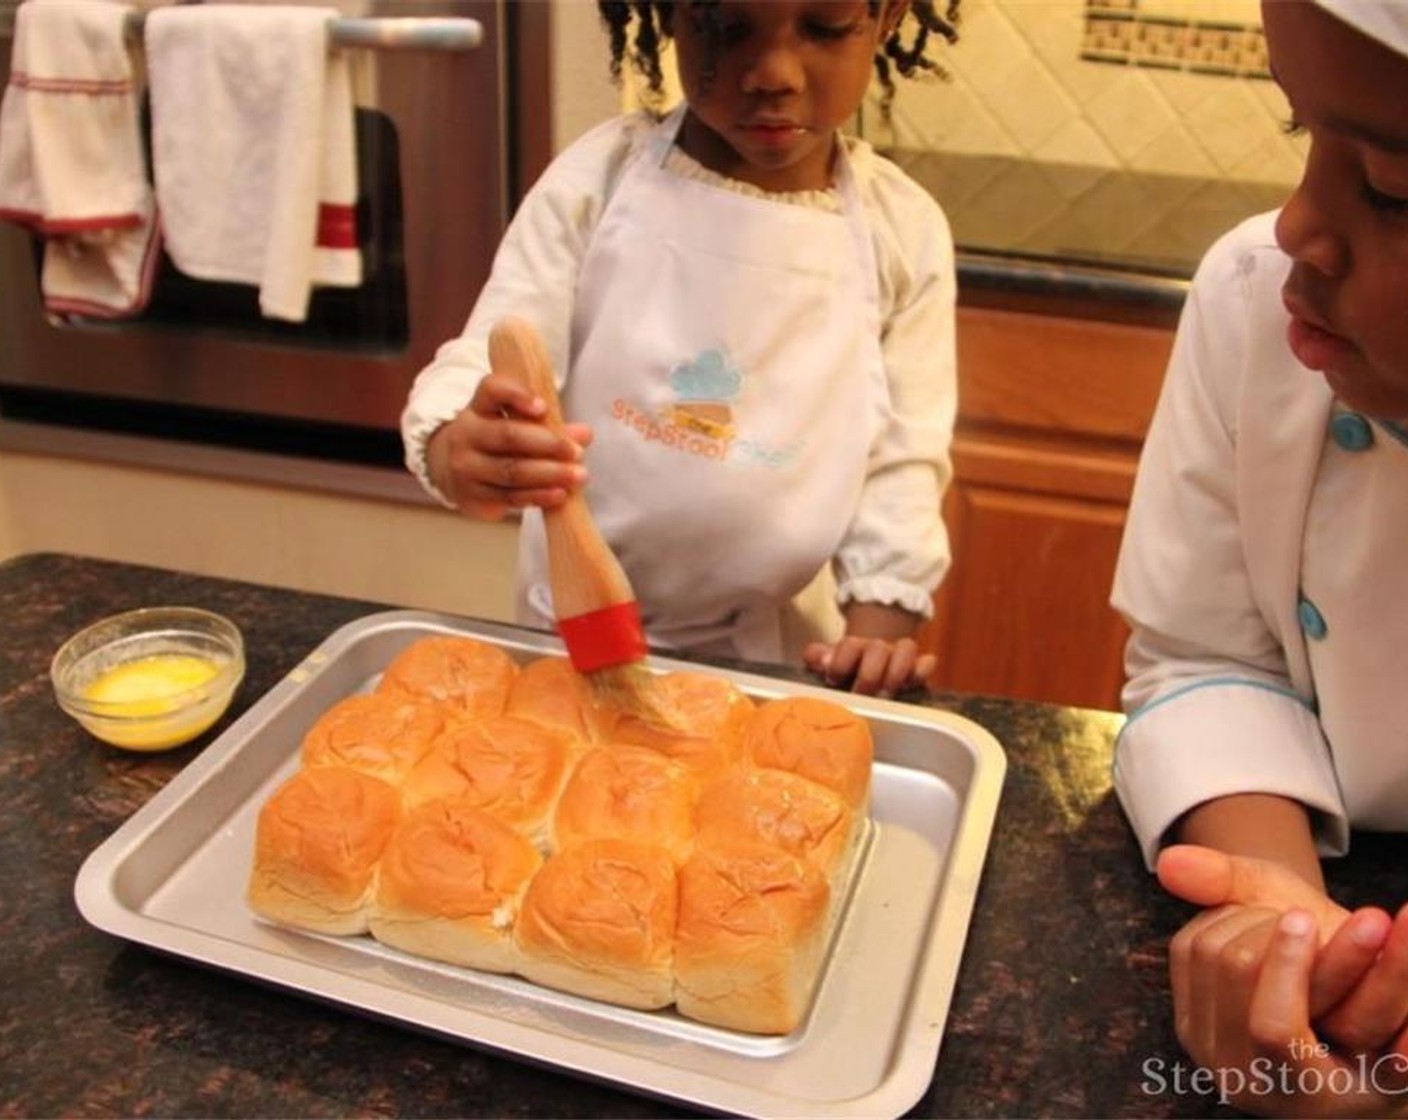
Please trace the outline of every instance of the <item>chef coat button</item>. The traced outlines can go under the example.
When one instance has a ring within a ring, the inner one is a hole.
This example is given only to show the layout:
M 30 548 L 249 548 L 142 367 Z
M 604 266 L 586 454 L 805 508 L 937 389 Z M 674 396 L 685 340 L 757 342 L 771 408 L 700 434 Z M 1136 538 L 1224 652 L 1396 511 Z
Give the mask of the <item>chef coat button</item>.
M 1299 622 L 1303 632 L 1310 640 L 1321 640 L 1326 636 L 1328 629 L 1325 619 L 1317 607 L 1309 599 L 1301 597 L 1298 603 L 1297 610 Z
M 1347 451 L 1363 451 L 1372 446 L 1374 437 L 1370 424 L 1364 417 L 1356 413 L 1344 412 L 1336 415 L 1331 422 L 1331 431 L 1334 442 L 1341 448 Z

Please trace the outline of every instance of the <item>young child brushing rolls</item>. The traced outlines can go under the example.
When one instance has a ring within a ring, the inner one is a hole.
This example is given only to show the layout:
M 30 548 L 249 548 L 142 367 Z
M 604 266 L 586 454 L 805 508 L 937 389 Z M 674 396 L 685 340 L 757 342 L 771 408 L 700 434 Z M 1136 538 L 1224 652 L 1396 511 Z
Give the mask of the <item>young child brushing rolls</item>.
M 1346 851 L 1351 830 L 1408 831 L 1408 721 L 1402 696 L 1408 673 L 1408 212 L 1408 7 L 1399 0 L 1267 0 L 1262 9 L 1271 68 L 1311 146 L 1301 181 L 1279 213 L 1249 220 L 1213 247 L 1194 281 L 1139 472 L 1113 598 L 1130 622 L 1128 721 L 1117 746 L 1115 786 L 1163 886 L 1203 909 L 1172 940 L 1169 961 L 1179 1041 L 1239 1108 L 1270 1115 L 1408 1115 L 1408 908 L 1347 910 L 1327 895 L 1319 857 Z
M 882 81 L 935 67 L 926 54 L 935 37 L 952 40 L 954 10 L 896 0 L 601 3 L 616 68 L 633 63 L 659 91 L 661 44 L 674 41 L 685 102 L 665 117 L 633 113 L 595 129 L 557 158 L 525 198 L 501 245 L 494 270 L 460 337 L 446 344 L 417 380 L 402 419 L 408 465 L 436 497 L 474 517 L 495 519 L 522 508 L 518 608 L 520 622 L 552 627 L 541 516 L 580 486 L 638 601 L 648 637 L 659 648 L 778 662 L 797 657 L 831 683 L 868 693 L 895 694 L 933 670 L 912 639 L 950 562 L 939 506 L 950 475 L 949 446 L 955 406 L 953 249 L 947 222 L 929 194 L 858 140 L 842 137 L 878 69 Z M 486 338 L 496 321 L 525 318 L 541 332 L 557 368 L 568 432 L 556 435 L 540 423 L 544 402 L 489 367 Z M 804 610 L 794 599 L 828 566 L 836 581 L 835 605 Z

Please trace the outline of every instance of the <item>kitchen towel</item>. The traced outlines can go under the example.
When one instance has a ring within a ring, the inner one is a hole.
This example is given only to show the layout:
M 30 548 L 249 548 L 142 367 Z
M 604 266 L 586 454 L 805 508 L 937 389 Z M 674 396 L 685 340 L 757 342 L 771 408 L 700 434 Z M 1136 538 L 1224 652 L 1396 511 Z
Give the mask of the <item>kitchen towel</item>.
M 148 13 L 145 24 L 155 187 L 167 252 L 178 269 L 200 279 L 255 285 L 264 316 L 297 322 L 305 320 L 314 285 L 357 287 L 363 280 L 355 217 L 357 182 L 351 68 L 347 53 L 330 44 L 330 25 L 339 13 L 333 8 L 288 5 L 196 4 L 155 8 Z
M 116 318 L 139 314 L 148 302 L 159 237 L 140 133 L 141 67 L 126 33 L 131 6 L 100 0 L 27 0 L 16 8 L 9 83 L 0 106 L 0 218 L 24 224 L 44 240 L 39 289 L 46 308 L 54 313 Z

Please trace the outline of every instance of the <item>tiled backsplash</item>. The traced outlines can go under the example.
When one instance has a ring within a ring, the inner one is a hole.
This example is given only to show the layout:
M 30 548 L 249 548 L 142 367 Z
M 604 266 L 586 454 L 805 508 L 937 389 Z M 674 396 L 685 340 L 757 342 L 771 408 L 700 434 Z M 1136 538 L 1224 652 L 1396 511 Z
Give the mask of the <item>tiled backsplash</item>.
M 1231 76 L 1269 78 L 1265 39 L 1258 24 L 1248 22 L 1244 4 L 1237 0 L 1170 0 L 1162 5 L 1153 0 L 1086 0 L 1082 59 Z
M 890 128 L 883 125 L 873 103 L 867 108 L 863 128 L 873 141 L 905 148 L 987 155 L 1023 156 L 1055 163 L 1292 184 L 1303 160 L 1302 140 L 1285 135 L 1286 104 L 1277 86 L 1264 79 L 1095 61 L 1084 56 L 1088 23 L 1111 5 L 1087 6 L 1086 0 L 964 0 L 959 45 L 941 56 L 952 80 L 899 81 Z M 1160 0 L 1156 5 L 1125 0 L 1126 10 L 1139 13 L 1152 6 L 1162 13 L 1204 7 L 1193 0 Z M 1256 0 L 1225 0 L 1215 6 L 1221 11 L 1241 10 L 1248 26 L 1258 26 Z
M 1297 179 L 1304 157 L 1304 140 L 1286 134 L 1287 106 L 1278 88 L 1266 76 L 1257 0 L 963 0 L 960 43 L 951 51 L 937 50 L 950 80 L 900 80 L 889 123 L 882 120 L 875 97 L 865 107 L 860 131 L 873 143 L 909 164 L 928 154 L 979 158 L 964 162 L 973 172 L 928 184 L 948 211 L 962 246 L 1022 252 L 1025 246 L 1012 243 L 1018 227 L 1030 231 L 1033 256 L 1060 255 L 1053 246 L 1096 238 L 1089 257 L 1117 265 L 1128 251 L 1130 268 L 1155 259 L 1173 273 L 1188 272 L 1216 235 L 1246 214 L 1275 205 Z M 1013 177 L 1012 168 L 1028 163 L 1051 173 Z M 1045 185 L 1013 195 L 1014 181 Z

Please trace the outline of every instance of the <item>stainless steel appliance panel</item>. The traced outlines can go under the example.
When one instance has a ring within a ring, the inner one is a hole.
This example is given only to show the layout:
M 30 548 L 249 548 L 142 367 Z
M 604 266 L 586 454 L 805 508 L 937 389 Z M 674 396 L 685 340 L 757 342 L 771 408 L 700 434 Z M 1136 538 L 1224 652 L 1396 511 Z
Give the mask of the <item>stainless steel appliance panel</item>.
M 395 345 L 352 344 L 339 337 L 339 330 L 293 329 L 257 337 L 203 322 L 198 293 L 187 321 L 61 322 L 44 313 L 38 288 L 34 243 L 25 230 L 0 222 L 0 400 L 6 387 L 71 393 L 111 402 L 127 401 L 394 430 L 411 381 L 439 344 L 458 333 L 489 270 L 507 216 L 506 57 L 504 0 L 375 0 L 349 14 L 377 18 L 445 16 L 473 18 L 485 29 L 481 45 L 468 51 L 370 50 L 372 112 L 390 124 L 399 182 L 362 184 L 376 195 L 396 190 L 403 223 L 393 239 L 404 255 L 406 331 Z M 8 80 L 9 34 L 0 27 L 0 80 Z

